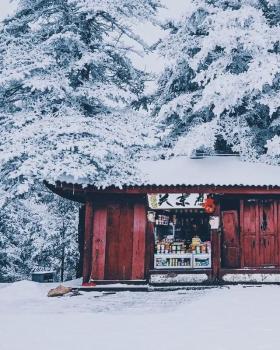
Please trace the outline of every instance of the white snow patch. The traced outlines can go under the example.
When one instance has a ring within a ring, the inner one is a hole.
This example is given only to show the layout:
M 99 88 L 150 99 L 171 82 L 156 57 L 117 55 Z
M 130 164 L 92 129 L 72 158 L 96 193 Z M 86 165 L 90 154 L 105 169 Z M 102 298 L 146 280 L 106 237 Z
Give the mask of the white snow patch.
M 155 284 L 164 284 L 175 283 L 173 284 L 180 283 L 200 283 L 204 282 L 208 280 L 208 278 L 207 274 L 152 274 L 150 277 L 150 283 Z
M 223 281 L 227 282 L 238 283 L 244 283 L 248 282 L 255 283 L 280 283 L 280 274 L 267 274 L 269 273 L 263 274 L 258 273 L 252 274 L 249 273 L 245 274 L 227 274 L 222 277 Z
M 137 182 L 132 185 L 164 185 L 168 186 L 181 185 L 193 186 L 198 185 L 229 186 L 280 186 L 280 166 L 257 162 L 252 162 L 244 161 L 238 156 L 207 156 L 200 159 L 183 156 L 177 156 L 172 158 L 163 160 L 144 160 L 139 162 L 138 168 L 142 178 Z M 94 185 L 93 181 L 86 177 L 74 177 L 70 175 L 60 176 L 56 179 L 63 182 L 79 184 L 85 187 L 89 185 Z
M 20 282 L 0 288 L 0 328 L 1 350 L 48 350 L 52 349 L 83 350 L 94 348 L 105 350 L 153 350 L 159 348 L 163 350 L 184 350 L 188 348 L 195 350 L 234 350 L 238 349 L 271 350 L 279 349 L 278 327 L 280 307 L 279 286 L 265 286 L 245 288 L 241 286 L 201 290 L 184 290 L 168 292 L 122 292 L 114 294 L 91 292 L 86 292 L 76 297 L 46 298 L 47 291 L 55 284 L 35 284 L 31 282 Z
M 159 160 L 155 161 L 151 160 L 141 162 L 140 167 L 141 171 L 146 175 L 146 180 L 148 184 L 161 185 L 218 185 L 231 186 L 235 185 L 260 186 L 280 186 L 280 167 L 275 165 L 271 165 L 263 163 L 244 162 L 237 156 L 212 156 L 199 159 L 192 159 L 188 157 L 182 156 L 172 158 L 168 160 Z
M 45 295 L 41 287 L 39 283 L 28 281 L 19 281 L 21 282 L 17 282 L 10 284 L 5 284 L 5 287 L 0 290 L 0 295 L 1 301 L 6 300 L 22 300 L 40 298 Z

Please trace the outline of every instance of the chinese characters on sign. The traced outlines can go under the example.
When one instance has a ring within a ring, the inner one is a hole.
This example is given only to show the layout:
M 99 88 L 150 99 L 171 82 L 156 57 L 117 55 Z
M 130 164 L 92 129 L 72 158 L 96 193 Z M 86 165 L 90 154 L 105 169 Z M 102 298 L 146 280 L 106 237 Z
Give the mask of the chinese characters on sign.
M 184 193 L 179 194 L 179 193 L 170 194 L 166 193 L 167 194 L 152 194 L 148 195 L 149 205 L 151 209 L 170 209 L 175 208 L 173 209 L 180 208 L 191 208 L 195 209 L 196 208 L 200 209 L 203 208 L 203 203 L 207 197 L 207 194 L 193 193 L 188 194 Z

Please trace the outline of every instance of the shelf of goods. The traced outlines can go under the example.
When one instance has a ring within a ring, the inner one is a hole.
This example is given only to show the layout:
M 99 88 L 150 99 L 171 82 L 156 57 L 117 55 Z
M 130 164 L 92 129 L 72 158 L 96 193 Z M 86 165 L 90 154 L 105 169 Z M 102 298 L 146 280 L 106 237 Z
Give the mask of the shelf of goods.
M 167 269 L 174 268 L 178 269 L 197 268 L 211 268 L 211 253 L 202 253 L 198 254 L 194 253 L 190 253 L 178 254 L 174 253 L 164 254 L 156 253 L 154 256 L 154 268 L 159 269 Z
M 193 268 L 210 268 L 211 266 L 211 254 L 207 253 L 201 254 L 193 254 L 192 260 L 192 264 Z
M 180 269 L 188 268 L 192 268 L 192 255 L 191 253 L 179 254 L 173 253 L 169 253 L 171 254 L 155 254 L 154 259 L 154 267 L 157 268 L 163 269 L 176 268 Z

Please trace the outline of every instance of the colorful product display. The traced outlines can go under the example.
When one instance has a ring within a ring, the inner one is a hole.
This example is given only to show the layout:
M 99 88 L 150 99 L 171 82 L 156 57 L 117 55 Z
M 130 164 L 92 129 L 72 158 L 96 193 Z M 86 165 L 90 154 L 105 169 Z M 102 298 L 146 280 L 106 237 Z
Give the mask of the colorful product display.
M 163 269 L 167 269 L 174 268 L 178 269 L 183 268 L 211 268 L 211 243 L 207 234 L 209 219 L 204 215 L 176 214 L 170 212 L 170 214 L 163 212 L 155 214 L 155 245 L 154 268 Z M 204 241 L 200 238 L 203 237 Z
M 193 268 L 206 268 L 211 267 L 211 255 L 209 254 L 201 254 L 199 255 L 193 255 L 193 261 L 192 259 L 193 265 L 192 263 Z
M 169 216 L 163 215 L 158 215 L 157 219 L 156 220 L 156 225 L 162 225 L 164 226 L 169 225 Z
M 203 242 L 200 241 L 199 237 L 195 236 L 192 240 L 192 244 L 188 245 L 183 241 L 175 242 L 161 241 L 156 243 L 156 250 L 154 258 L 154 268 L 207 268 L 211 267 L 211 241 Z
M 189 253 L 202 254 L 210 254 L 211 252 L 211 243 L 210 241 L 202 242 L 198 236 L 196 236 L 192 238 L 192 243 L 188 245 L 185 241 L 179 241 L 181 240 L 173 241 L 166 239 L 164 239 L 161 241 L 156 242 L 156 254 L 179 254 L 177 255 Z
M 187 268 L 188 267 L 192 267 L 192 257 L 176 258 L 161 257 L 155 256 L 155 267 L 159 268 L 174 267 L 183 267 Z

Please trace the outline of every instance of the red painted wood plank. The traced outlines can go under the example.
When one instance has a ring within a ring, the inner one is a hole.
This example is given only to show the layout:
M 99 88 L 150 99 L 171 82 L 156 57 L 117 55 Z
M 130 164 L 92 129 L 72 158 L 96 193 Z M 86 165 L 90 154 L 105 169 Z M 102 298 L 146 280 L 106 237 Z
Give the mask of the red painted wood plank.
M 259 230 L 260 252 L 260 266 L 276 266 L 278 263 L 277 235 L 277 204 L 275 200 L 270 199 L 268 200 L 259 200 L 259 216 L 260 225 Z
M 279 266 L 279 252 L 280 254 L 279 247 L 279 225 L 278 208 L 278 200 L 274 199 L 274 203 L 275 227 L 275 241 L 276 259 L 275 263 L 278 268 Z
M 132 274 L 131 278 L 136 280 L 139 279 L 144 279 L 145 275 L 145 256 L 146 234 L 146 209 L 144 203 L 136 203 L 134 207 L 134 216 L 133 239 L 133 245 L 132 268 Z
M 105 265 L 106 243 L 106 239 L 107 217 L 107 208 L 104 206 L 94 208 L 93 230 L 93 234 L 92 257 L 91 280 L 103 280 L 105 276 Z
M 119 239 L 119 248 L 118 246 L 119 254 L 119 260 L 118 271 L 119 279 L 123 280 L 127 280 L 131 279 L 132 269 L 132 262 L 133 240 L 133 204 L 124 202 L 125 203 L 121 203 L 120 214 Z
M 244 223 L 244 199 L 240 200 L 240 234 L 240 245 L 241 263 L 241 267 L 244 267 L 244 254 L 243 241 Z
M 213 281 L 217 281 L 219 279 L 219 275 L 221 266 L 221 236 L 219 230 L 216 230 L 212 229 L 211 232 L 211 246 L 212 266 L 212 279 Z
M 243 200 L 241 207 L 241 215 L 242 229 L 241 233 L 242 255 L 242 263 L 241 267 L 255 267 L 259 266 L 260 262 L 259 251 L 259 211 L 258 200 Z
M 107 215 L 107 235 L 106 252 L 105 275 L 105 279 L 110 280 L 120 280 L 119 269 L 119 251 L 120 229 L 120 206 L 119 202 L 114 204 L 108 204 Z
M 222 249 L 222 257 L 223 267 L 228 268 L 240 268 L 240 240 L 239 233 L 238 214 L 237 210 L 228 210 L 226 211 L 222 211 L 222 221 L 223 233 L 222 242 L 223 240 Z
M 93 225 L 93 204 L 91 201 L 87 201 L 85 207 L 85 234 L 84 239 L 83 270 L 83 282 L 85 283 L 89 281 L 91 270 L 92 247 Z
M 279 267 L 280 265 L 280 201 L 278 200 L 276 201 L 277 211 L 277 237 L 278 253 L 278 257 L 277 262 Z

